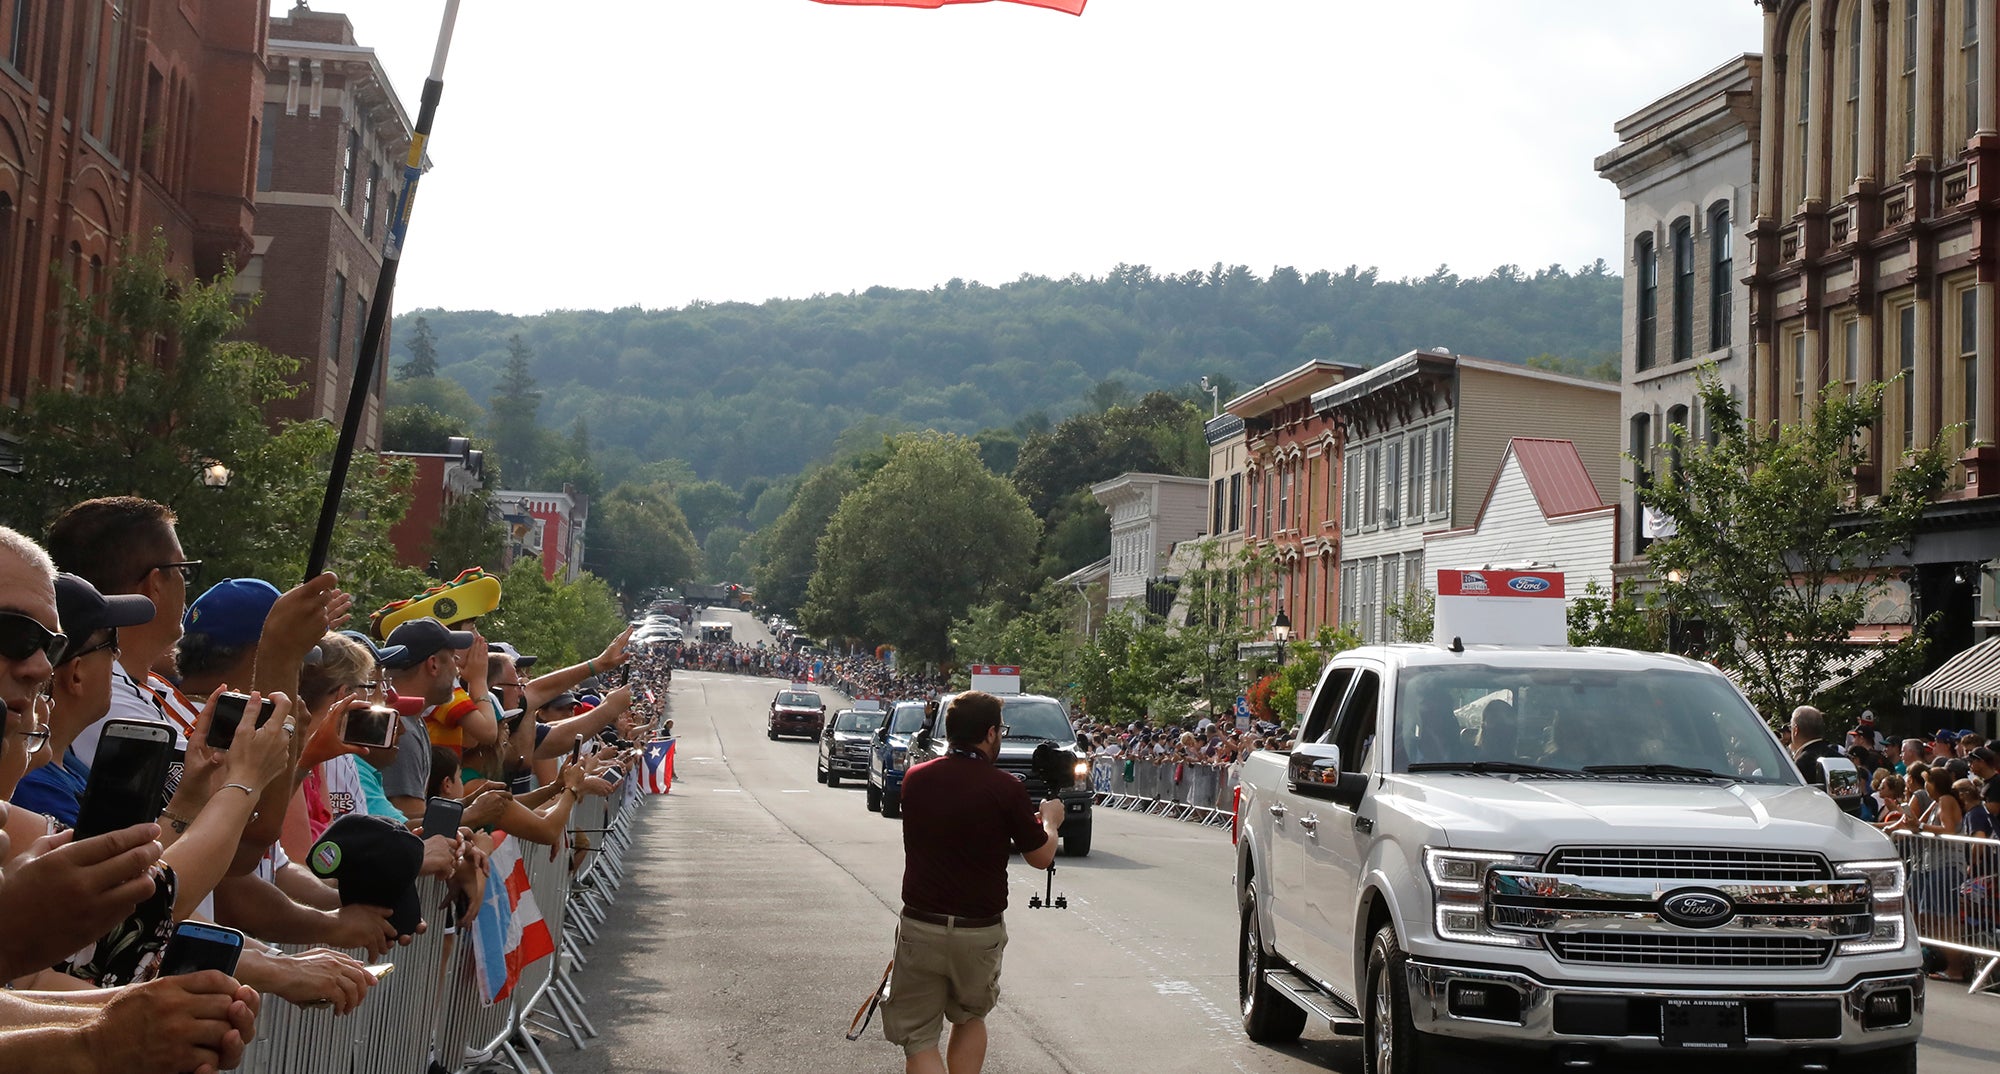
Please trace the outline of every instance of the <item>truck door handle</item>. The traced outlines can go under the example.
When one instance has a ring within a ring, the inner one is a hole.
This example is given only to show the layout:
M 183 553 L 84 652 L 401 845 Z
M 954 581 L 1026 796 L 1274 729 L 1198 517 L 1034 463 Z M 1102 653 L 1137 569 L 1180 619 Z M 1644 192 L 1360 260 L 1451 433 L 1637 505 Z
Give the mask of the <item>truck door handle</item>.
M 1310 832 L 1317 828 L 1318 820 L 1316 814 L 1308 814 L 1297 822 L 1300 826 Z
M 1274 804 L 1269 807 L 1269 812 L 1273 817 L 1282 818 L 1287 814 L 1287 810 L 1283 804 Z

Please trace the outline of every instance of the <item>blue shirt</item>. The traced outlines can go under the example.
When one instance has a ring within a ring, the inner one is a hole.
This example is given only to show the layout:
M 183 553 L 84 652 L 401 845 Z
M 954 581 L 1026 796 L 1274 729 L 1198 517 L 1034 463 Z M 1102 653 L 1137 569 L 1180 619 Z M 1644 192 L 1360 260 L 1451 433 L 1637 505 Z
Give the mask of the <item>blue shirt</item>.
M 71 747 L 60 761 L 46 765 L 29 773 L 20 780 L 11 799 L 13 805 L 54 819 L 70 827 L 76 824 L 84 791 L 87 784 L 90 770 Z
M 403 813 L 391 803 L 383 791 L 381 773 L 364 759 L 357 757 L 356 770 L 363 794 L 362 810 L 366 815 L 388 817 L 400 823 L 405 820 Z

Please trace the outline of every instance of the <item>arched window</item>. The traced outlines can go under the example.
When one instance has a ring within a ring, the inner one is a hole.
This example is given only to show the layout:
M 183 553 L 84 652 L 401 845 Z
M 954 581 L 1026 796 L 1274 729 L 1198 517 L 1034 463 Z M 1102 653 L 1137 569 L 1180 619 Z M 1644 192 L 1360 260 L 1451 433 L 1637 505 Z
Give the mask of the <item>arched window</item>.
M 1890 139 L 1887 144 L 1900 149 L 1902 161 L 1891 172 L 1899 172 L 1902 165 L 1917 154 L 1917 71 L 1919 51 L 1918 14 L 1922 0 L 1899 0 L 1899 7 L 1892 15 L 1892 22 L 1897 28 L 1899 50 L 1891 54 L 1901 56 L 1895 83 L 1896 102 L 1889 112 L 1892 121 L 1899 124 L 1899 137 Z
M 1657 328 L 1657 281 L 1658 268 L 1652 233 L 1648 232 L 1639 236 L 1634 249 L 1634 269 L 1637 279 L 1636 366 L 1638 371 L 1648 370 L 1654 365 Z
M 1786 90 L 1789 100 L 1792 123 L 1789 135 L 1791 141 L 1790 152 L 1781 156 L 1785 172 L 1782 183 L 1786 204 L 1780 208 L 1787 215 L 1795 211 L 1806 196 L 1811 152 L 1811 38 L 1807 7 L 1800 6 L 1787 48 L 1788 72 Z
M 1955 147 L 1954 156 L 1961 155 L 1979 127 L 1979 109 L 1980 83 L 1979 79 L 1980 43 L 1977 18 L 1980 0 L 1961 0 L 1959 18 L 1959 60 L 1962 76 L 1960 144 Z
M 1670 243 L 1674 266 L 1672 360 L 1676 362 L 1692 359 L 1695 274 L 1694 247 L 1690 221 L 1684 218 L 1673 224 L 1670 230 Z
M 1666 443 L 1669 471 L 1677 480 L 1682 473 L 1684 444 L 1691 434 L 1688 405 L 1675 405 L 1667 411 Z
M 1863 60 L 1862 43 L 1862 21 L 1868 0 L 1849 0 L 1848 40 L 1845 52 L 1845 101 L 1842 125 L 1844 141 L 1841 176 L 1844 184 L 1858 177 L 1863 172 L 1860 139 L 1860 102 Z
M 1730 208 L 1728 202 L 1719 202 L 1710 208 L 1707 222 L 1709 243 L 1711 300 L 1709 313 L 1710 331 L 1710 350 L 1720 350 L 1730 346 L 1733 316 L 1733 240 Z

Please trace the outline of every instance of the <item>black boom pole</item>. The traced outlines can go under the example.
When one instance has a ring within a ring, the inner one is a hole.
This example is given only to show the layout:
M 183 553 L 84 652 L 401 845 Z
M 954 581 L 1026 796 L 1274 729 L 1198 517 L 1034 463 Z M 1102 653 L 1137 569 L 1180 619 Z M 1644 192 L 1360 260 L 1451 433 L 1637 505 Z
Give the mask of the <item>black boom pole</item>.
M 343 422 L 305 574 L 307 581 L 319 575 L 325 568 L 340 510 L 342 494 L 364 415 L 369 386 L 374 374 L 416 190 L 422 175 L 425 152 L 442 89 L 442 77 L 460 0 L 447 0 L 433 64 L 423 88 L 420 109 L 386 235 L 382 263 L 366 319 Z

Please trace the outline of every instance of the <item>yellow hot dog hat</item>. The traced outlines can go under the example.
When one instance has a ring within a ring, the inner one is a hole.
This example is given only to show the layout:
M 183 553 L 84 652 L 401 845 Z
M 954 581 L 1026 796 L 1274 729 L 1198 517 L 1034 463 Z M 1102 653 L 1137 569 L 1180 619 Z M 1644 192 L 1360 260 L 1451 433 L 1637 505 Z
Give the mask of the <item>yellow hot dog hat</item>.
M 414 597 L 390 603 L 371 615 L 371 631 L 377 639 L 385 639 L 397 626 L 414 619 L 431 616 L 448 625 L 492 613 L 499 607 L 502 591 L 499 578 L 475 567 L 466 570 L 450 582 L 433 587 Z

